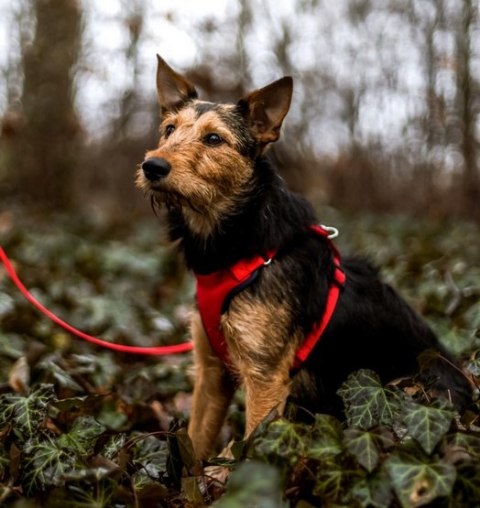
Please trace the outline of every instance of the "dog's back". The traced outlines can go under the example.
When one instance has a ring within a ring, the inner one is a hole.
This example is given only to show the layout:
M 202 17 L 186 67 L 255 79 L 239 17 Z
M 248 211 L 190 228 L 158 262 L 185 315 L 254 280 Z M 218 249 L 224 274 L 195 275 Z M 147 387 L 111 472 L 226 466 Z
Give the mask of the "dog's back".
M 370 369 L 378 373 L 384 384 L 399 378 L 416 375 L 419 382 L 448 398 L 460 409 L 471 401 L 471 387 L 465 376 L 441 345 L 431 329 L 398 294 L 392 287 L 382 282 L 376 271 L 364 259 L 346 259 L 343 264 L 348 281 L 327 332 L 306 362 L 304 373 L 300 375 L 293 388 L 297 404 L 313 412 L 324 412 L 338 415 L 342 414 L 342 403 L 337 391 L 350 373 L 360 369 Z M 308 397 L 302 398 L 307 393 Z

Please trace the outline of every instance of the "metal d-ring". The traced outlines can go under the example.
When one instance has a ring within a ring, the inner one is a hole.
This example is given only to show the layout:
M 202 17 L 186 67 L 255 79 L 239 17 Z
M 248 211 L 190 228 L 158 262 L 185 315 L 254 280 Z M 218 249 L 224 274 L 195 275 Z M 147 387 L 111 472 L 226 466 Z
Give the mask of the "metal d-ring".
M 336 228 L 331 226 L 321 225 L 321 229 L 322 228 L 328 232 L 330 234 L 326 237 L 329 239 L 333 239 L 339 236 L 339 230 Z

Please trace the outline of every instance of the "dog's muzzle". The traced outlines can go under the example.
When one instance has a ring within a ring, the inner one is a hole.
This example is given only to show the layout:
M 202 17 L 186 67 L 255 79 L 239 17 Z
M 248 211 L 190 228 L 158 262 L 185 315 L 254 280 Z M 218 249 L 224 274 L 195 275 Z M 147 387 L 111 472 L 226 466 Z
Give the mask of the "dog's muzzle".
M 147 159 L 143 162 L 141 166 L 145 176 L 149 181 L 154 182 L 163 178 L 167 176 L 171 170 L 171 166 L 169 162 L 163 158 L 156 157 Z

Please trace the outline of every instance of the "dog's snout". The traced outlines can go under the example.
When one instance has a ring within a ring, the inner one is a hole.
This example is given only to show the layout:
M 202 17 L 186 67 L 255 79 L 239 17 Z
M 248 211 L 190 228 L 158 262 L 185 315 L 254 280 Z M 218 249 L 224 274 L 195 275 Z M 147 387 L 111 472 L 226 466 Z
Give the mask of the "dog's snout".
M 144 161 L 141 166 L 143 171 L 146 178 L 151 181 L 155 181 L 167 176 L 171 169 L 171 165 L 167 160 L 163 158 L 156 157 L 154 158 L 150 158 Z

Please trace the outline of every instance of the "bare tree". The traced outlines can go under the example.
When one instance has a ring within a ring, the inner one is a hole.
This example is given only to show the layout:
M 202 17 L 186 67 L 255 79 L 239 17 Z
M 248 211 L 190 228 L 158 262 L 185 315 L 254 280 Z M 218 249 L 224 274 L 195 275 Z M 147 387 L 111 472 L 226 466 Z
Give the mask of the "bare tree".
M 21 101 L 22 127 L 11 141 L 11 152 L 10 169 L 8 177 L 18 196 L 23 200 L 29 200 L 36 204 L 46 204 L 54 208 L 66 208 L 71 204 L 73 190 L 70 183 L 79 158 L 79 146 L 82 131 L 74 104 L 75 89 L 74 84 L 75 70 L 81 46 L 82 32 L 82 10 L 77 0 L 34 0 L 30 4 L 36 23 L 36 29 L 32 43 L 22 48 L 23 90 Z
M 478 107 L 478 96 L 479 88 L 472 75 L 472 53 L 471 34 L 474 26 L 475 18 L 474 9 L 472 0 L 463 0 L 462 7 L 460 28 L 457 32 L 457 92 L 456 105 L 458 109 L 458 121 L 461 139 L 460 144 L 463 157 L 463 169 L 461 189 L 462 211 L 465 215 L 472 215 L 478 218 L 480 214 L 480 178 L 477 157 L 477 144 L 474 133 L 476 119 Z

